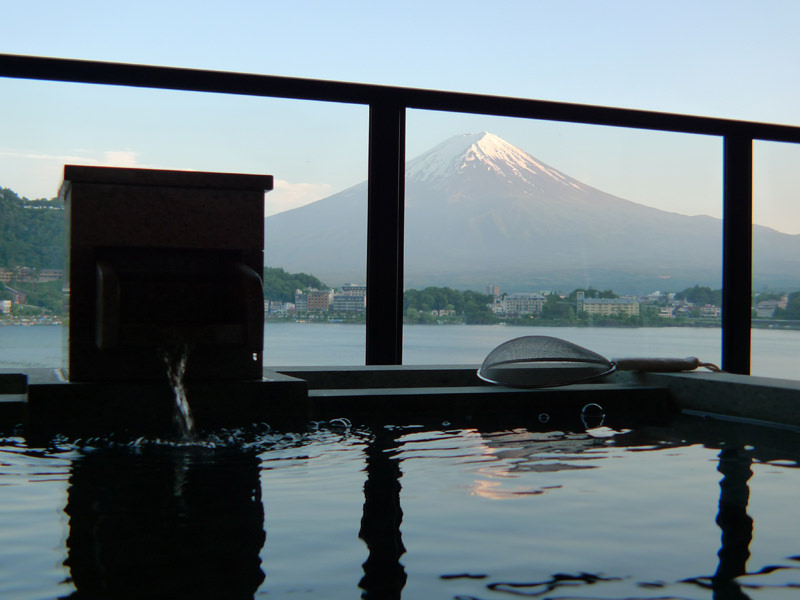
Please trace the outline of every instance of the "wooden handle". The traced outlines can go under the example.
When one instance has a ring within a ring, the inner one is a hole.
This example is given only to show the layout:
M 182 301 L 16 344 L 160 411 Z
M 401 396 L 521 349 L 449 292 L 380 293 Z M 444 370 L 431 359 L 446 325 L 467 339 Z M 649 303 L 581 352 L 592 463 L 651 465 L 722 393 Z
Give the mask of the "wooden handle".
M 670 372 L 692 371 L 700 367 L 705 367 L 713 371 L 720 371 L 715 365 L 701 362 L 697 357 L 688 357 L 684 358 L 622 358 L 613 360 L 618 370 L 631 371 Z

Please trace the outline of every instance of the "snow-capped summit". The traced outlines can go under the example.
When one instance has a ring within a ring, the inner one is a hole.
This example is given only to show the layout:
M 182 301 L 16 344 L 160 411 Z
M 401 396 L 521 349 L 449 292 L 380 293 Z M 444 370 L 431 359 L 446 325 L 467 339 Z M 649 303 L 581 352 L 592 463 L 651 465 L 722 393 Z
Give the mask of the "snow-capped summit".
M 404 233 L 406 286 L 447 285 L 480 289 L 489 280 L 510 290 L 541 289 L 570 289 L 590 285 L 622 291 L 653 289 L 669 276 L 676 289 L 696 284 L 713 285 L 720 273 L 721 225 L 719 219 L 666 212 L 608 194 L 572 178 L 489 132 L 454 136 L 406 163 Z M 330 197 L 267 218 L 265 258 L 270 266 L 281 266 L 290 272 L 310 272 L 329 283 L 363 280 L 365 274 L 367 185 L 365 181 Z M 800 264 L 800 238 L 757 227 L 753 231 L 761 239 L 754 269 L 770 287 L 796 285 Z
M 508 179 L 519 178 L 526 183 L 534 184 L 541 175 L 577 189 L 581 189 L 580 183 L 572 179 L 555 169 L 539 161 L 527 153 L 493 134 L 485 132 L 457 135 L 445 141 L 429 151 L 407 163 L 406 180 L 414 183 L 423 182 L 434 186 L 443 184 L 455 174 L 461 173 L 486 171 Z

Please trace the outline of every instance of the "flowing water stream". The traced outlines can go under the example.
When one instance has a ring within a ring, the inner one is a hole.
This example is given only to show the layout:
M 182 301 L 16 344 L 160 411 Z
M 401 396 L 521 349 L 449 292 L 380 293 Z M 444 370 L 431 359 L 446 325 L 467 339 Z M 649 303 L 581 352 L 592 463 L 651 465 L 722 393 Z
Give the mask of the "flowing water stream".
M 193 439 L 195 433 L 194 421 L 187 398 L 184 378 L 190 350 L 187 344 L 180 347 L 161 351 L 166 366 L 168 378 L 174 393 L 175 401 L 175 413 L 174 420 L 184 440 Z

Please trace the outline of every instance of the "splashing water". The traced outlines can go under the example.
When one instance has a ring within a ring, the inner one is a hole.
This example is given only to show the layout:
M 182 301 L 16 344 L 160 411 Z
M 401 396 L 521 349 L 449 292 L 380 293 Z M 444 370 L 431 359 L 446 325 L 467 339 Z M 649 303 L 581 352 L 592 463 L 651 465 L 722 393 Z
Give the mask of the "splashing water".
M 184 382 L 184 377 L 189 354 L 189 346 L 163 352 L 163 358 L 167 368 L 167 374 L 175 396 L 175 421 L 184 439 L 190 439 L 194 437 L 195 431 L 194 422 L 188 402 Z

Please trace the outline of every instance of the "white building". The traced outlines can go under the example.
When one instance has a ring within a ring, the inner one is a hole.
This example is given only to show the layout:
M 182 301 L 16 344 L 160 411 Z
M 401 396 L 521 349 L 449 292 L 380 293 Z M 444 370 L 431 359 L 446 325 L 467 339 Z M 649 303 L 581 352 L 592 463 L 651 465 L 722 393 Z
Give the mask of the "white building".
M 364 311 L 366 307 L 366 286 L 357 284 L 346 284 L 338 291 L 333 294 L 332 310 L 335 312 L 347 312 L 360 313 Z
M 295 308 L 297 313 L 306 313 L 308 309 L 308 301 L 307 296 L 301 289 L 297 289 L 295 293 Z
M 295 304 L 290 302 L 285 302 L 273 301 L 265 300 L 265 311 L 267 314 L 278 315 L 284 315 L 291 312 L 295 312 Z
M 705 318 L 713 318 L 717 319 L 721 318 L 721 308 L 717 306 L 713 305 L 707 304 L 700 309 L 700 317 Z
M 628 316 L 639 316 L 639 303 L 637 299 L 633 298 L 586 298 L 584 292 L 577 292 L 577 312 L 585 312 L 592 315 L 611 316 L 621 315 Z
M 500 310 L 503 314 L 510 315 L 522 315 L 541 314 L 546 299 L 544 295 L 537 293 L 515 292 L 508 295 L 500 300 Z
M 757 318 L 772 318 L 775 312 L 779 306 L 778 300 L 765 300 L 757 303 L 755 309 Z

